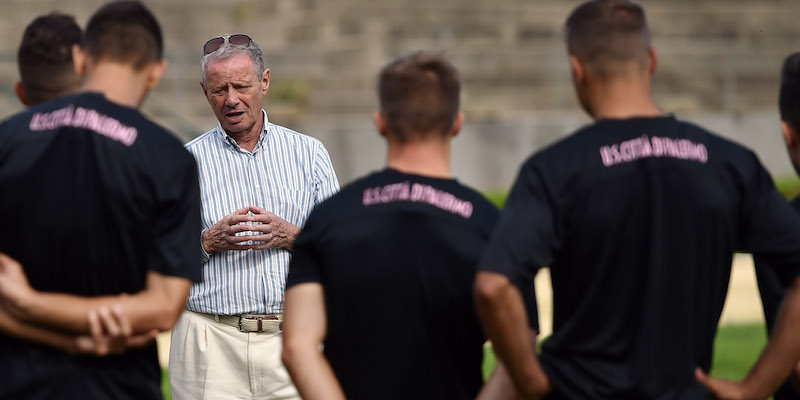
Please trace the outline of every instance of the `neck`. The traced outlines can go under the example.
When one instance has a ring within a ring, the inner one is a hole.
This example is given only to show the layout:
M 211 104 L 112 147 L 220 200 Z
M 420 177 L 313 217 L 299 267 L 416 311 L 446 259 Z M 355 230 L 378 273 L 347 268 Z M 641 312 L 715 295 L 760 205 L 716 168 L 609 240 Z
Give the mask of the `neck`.
M 79 91 L 89 91 L 103 93 L 107 100 L 120 105 L 135 108 L 139 108 L 147 92 L 147 82 L 146 73 L 136 71 L 129 66 L 123 64 L 106 62 L 103 62 L 93 65 L 88 72 L 84 81 Z
M 225 132 L 232 138 L 233 138 L 240 147 L 250 152 L 254 150 L 260 138 L 264 123 L 263 112 L 260 117 L 260 121 L 253 126 L 253 128 L 248 131 L 235 133 Z
M 424 140 L 413 140 L 403 143 L 396 142 L 389 139 L 387 158 L 387 166 L 404 173 L 419 175 L 437 178 L 451 178 L 450 161 L 450 139 Z
M 626 80 L 616 80 L 608 82 L 596 82 L 587 89 L 587 101 L 590 106 L 590 114 L 595 119 L 624 119 L 636 117 L 652 117 L 665 115 L 655 104 L 652 99 L 651 85 L 649 77 Z

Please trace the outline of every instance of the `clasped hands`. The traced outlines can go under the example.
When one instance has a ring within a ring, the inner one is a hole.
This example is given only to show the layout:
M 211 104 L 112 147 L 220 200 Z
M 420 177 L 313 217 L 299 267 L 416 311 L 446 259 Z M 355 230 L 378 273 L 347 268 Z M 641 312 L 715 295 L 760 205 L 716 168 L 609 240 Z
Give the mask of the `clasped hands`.
M 261 250 L 271 248 L 285 248 L 291 250 L 295 239 L 300 234 L 300 229 L 274 214 L 260 207 L 250 206 L 238 210 L 224 217 L 211 227 L 202 232 L 202 245 L 207 253 L 236 250 Z M 249 232 L 250 234 L 237 235 L 243 232 Z
M 158 334 L 157 329 L 141 333 L 133 331 L 131 322 L 120 306 L 103 307 L 90 311 L 86 317 L 88 332 L 78 335 L 64 332 L 27 319 L 27 307 L 34 302 L 38 292 L 30 286 L 22 265 L 17 261 L 5 254 L 0 253 L 0 312 L 13 319 L 19 324 L 32 325 L 39 329 L 48 330 L 52 338 L 60 337 L 64 340 L 53 340 L 50 344 L 71 354 L 102 356 L 110 354 L 120 354 L 130 348 L 144 347 L 152 342 Z

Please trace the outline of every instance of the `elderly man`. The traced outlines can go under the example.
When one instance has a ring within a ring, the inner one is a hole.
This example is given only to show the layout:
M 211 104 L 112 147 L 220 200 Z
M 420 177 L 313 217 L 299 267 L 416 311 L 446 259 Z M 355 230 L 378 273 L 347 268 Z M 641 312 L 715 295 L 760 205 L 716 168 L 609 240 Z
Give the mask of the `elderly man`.
M 250 37 L 237 33 L 210 39 L 203 48 L 201 87 L 220 124 L 187 144 L 187 149 L 195 155 L 200 170 L 202 201 L 202 242 L 205 261 L 203 282 L 192 288 L 185 312 L 173 332 L 170 353 L 170 378 L 175 399 L 226 398 L 293 398 L 298 395 L 280 359 L 282 342 L 281 328 L 285 282 L 293 243 L 311 210 L 338 190 L 339 186 L 327 151 L 320 141 L 269 122 L 261 103 L 270 85 L 270 70 L 265 68 L 262 51 Z

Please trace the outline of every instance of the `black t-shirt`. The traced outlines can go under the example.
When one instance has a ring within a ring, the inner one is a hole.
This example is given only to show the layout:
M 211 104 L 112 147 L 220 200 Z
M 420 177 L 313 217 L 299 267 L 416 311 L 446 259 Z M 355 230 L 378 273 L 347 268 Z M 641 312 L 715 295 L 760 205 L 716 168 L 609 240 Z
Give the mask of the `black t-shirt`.
M 201 280 L 199 184 L 195 160 L 171 134 L 146 119 L 136 110 L 111 103 L 98 93 L 83 93 L 48 102 L 11 118 L 0 125 L 0 249 L 22 263 L 31 285 L 38 290 L 90 296 L 136 293 L 143 289 L 148 270 L 197 281 Z M 160 375 L 155 344 L 120 355 L 100 358 L 70 356 L 57 350 L 0 334 L 0 377 L 0 398 L 36 398 L 135 399 L 160 398 Z
M 296 243 L 286 287 L 308 282 L 323 284 L 328 324 L 324 352 L 349 399 L 473 399 L 480 387 L 483 337 L 472 301 L 472 286 L 479 258 L 499 215 L 498 209 L 477 193 L 453 180 L 410 175 L 387 169 L 356 181 L 320 205 L 313 211 Z
M 790 282 L 782 280 L 769 263 L 763 260 L 758 257 L 754 257 L 755 271 L 763 308 L 768 334 L 771 334 L 777 316 L 778 310 L 788 286 Z M 800 400 L 800 395 L 788 381 L 773 396 L 774 400 Z M 791 204 L 795 211 L 800 214 L 800 196 L 793 198 Z
M 553 398 L 586 399 L 690 399 L 710 396 L 693 377 L 695 367 L 710 368 L 714 335 L 726 294 L 733 251 L 748 251 L 769 259 L 786 278 L 800 273 L 800 219 L 776 190 L 769 175 L 751 151 L 693 125 L 668 117 L 600 120 L 533 156 L 523 164 L 500 220 L 480 264 L 480 268 L 505 274 L 519 285 L 529 285 L 538 268 L 550 265 L 554 294 L 554 334 L 542 344 L 541 361 L 554 386 Z

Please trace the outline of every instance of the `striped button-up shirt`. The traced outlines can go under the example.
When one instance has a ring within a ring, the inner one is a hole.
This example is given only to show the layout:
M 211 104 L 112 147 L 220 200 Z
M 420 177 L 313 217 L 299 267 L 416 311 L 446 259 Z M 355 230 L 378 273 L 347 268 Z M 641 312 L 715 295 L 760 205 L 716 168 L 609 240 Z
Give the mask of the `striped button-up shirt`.
M 224 131 L 220 125 L 186 144 L 186 148 L 195 156 L 199 169 L 202 204 L 202 228 L 207 229 L 232 212 L 248 206 L 256 206 L 266 209 L 301 229 L 313 207 L 339 190 L 339 185 L 327 150 L 319 140 L 268 122 L 266 112 L 262 111 L 265 124 L 258 143 L 252 152 L 243 149 Z M 283 309 L 284 290 L 291 253 L 283 248 L 275 249 L 216 252 L 211 254 L 204 266 L 202 283 L 192 286 L 186 308 L 191 311 L 222 315 L 254 313 L 281 313 Z

